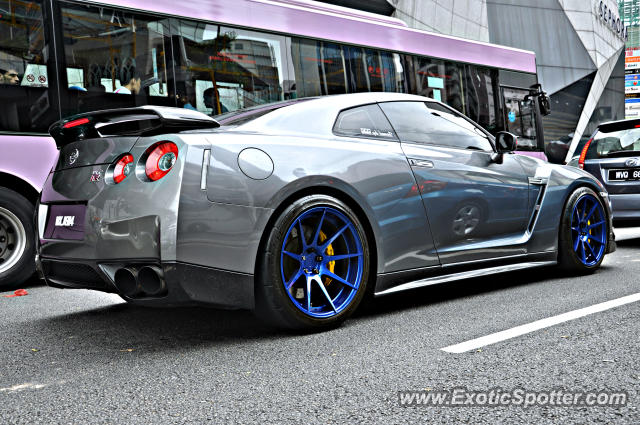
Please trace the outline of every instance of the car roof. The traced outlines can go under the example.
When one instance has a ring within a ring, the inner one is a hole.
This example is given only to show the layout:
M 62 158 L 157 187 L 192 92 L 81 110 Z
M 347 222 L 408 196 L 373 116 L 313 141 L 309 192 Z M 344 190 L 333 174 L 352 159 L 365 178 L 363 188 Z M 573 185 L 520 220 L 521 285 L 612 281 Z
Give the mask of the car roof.
M 598 125 L 598 129 L 605 126 L 630 125 L 628 126 L 636 125 L 640 124 L 640 118 L 636 118 L 634 119 L 626 119 L 601 123 Z
M 333 95 L 314 98 L 304 102 L 297 102 L 284 106 L 234 129 L 228 131 L 240 131 L 270 133 L 292 133 L 331 136 L 334 123 L 337 116 L 342 110 L 374 103 L 400 101 L 440 102 L 427 97 L 400 93 L 374 92 Z

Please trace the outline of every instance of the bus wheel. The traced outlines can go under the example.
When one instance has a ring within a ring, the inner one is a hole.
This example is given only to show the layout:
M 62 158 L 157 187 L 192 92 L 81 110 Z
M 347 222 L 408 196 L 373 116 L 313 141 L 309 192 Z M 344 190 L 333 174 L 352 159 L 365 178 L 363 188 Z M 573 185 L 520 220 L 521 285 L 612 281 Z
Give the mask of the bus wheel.
M 19 285 L 32 276 L 35 270 L 35 236 L 33 218 L 34 206 L 23 196 L 9 189 L 0 187 L 0 288 Z

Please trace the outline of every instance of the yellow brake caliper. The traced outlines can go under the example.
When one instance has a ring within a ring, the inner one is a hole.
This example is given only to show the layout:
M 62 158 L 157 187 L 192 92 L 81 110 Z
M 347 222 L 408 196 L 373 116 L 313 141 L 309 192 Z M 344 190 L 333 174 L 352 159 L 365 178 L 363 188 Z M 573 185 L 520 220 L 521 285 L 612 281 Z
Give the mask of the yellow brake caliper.
M 334 250 L 332 246 L 332 244 L 330 244 L 327 248 L 325 253 L 321 253 L 321 255 L 326 255 L 333 256 L 334 254 Z M 335 273 L 335 261 L 330 261 L 332 262 L 327 263 L 327 267 L 331 273 Z M 322 231 L 320 231 L 319 236 L 319 240 L 322 244 L 327 238 L 326 234 Z M 325 286 L 327 286 L 331 283 L 332 279 L 327 277 L 325 279 Z

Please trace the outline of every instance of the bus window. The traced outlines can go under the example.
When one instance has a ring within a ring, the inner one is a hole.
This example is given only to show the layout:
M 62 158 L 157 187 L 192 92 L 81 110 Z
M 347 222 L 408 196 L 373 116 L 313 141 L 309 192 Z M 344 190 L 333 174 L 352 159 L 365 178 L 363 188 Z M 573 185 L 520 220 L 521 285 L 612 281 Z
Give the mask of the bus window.
M 0 0 L 0 104 L 0 131 L 31 132 L 46 132 L 50 124 L 58 118 L 55 108 L 50 105 L 56 104 L 49 99 L 47 63 L 48 46 L 44 34 L 41 4 L 35 1 L 14 1 Z
M 293 97 L 306 97 L 335 94 L 342 94 L 347 93 L 347 85 L 345 69 L 345 62 L 341 46 L 337 44 L 311 40 L 291 38 L 291 54 L 295 77 L 295 88 Z
M 61 7 L 64 49 L 64 64 L 66 72 L 59 76 L 66 79 L 66 88 L 63 81 L 61 96 L 64 116 L 95 110 L 137 106 L 147 104 L 175 106 L 175 98 L 169 92 L 167 63 L 169 59 L 167 55 L 169 39 L 167 20 L 103 7 L 74 5 L 64 3 Z
M 349 91 L 353 93 L 358 92 L 404 92 L 404 81 L 403 68 L 400 62 L 399 55 L 395 54 L 357 47 L 344 46 L 345 58 L 348 71 Z
M 426 96 L 445 103 L 463 114 L 466 113 L 465 100 L 463 94 L 463 67 L 454 63 L 430 58 L 420 57 L 408 57 L 407 61 L 411 69 L 412 76 L 415 80 L 414 85 L 415 94 Z
M 518 136 L 518 151 L 538 151 L 538 144 L 536 125 L 535 98 L 529 96 L 530 91 L 523 89 L 504 88 L 502 89 L 506 114 L 506 130 Z
M 498 118 L 496 96 L 498 94 L 497 85 L 497 71 L 468 64 L 465 81 L 466 110 L 465 114 L 474 121 L 491 133 L 494 134 L 501 129 Z
M 179 102 L 178 106 L 195 109 L 208 114 L 216 115 L 249 107 L 283 100 L 285 48 L 285 38 L 253 31 L 223 27 L 205 23 L 180 21 L 178 29 L 174 34 L 174 48 L 177 52 L 176 86 Z

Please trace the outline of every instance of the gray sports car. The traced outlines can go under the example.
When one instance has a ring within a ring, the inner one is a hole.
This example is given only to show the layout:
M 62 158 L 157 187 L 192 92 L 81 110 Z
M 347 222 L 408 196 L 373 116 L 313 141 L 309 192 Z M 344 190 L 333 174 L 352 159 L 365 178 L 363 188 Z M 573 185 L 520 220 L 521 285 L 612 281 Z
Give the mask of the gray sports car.
M 378 296 L 412 288 L 492 273 L 556 264 L 576 272 L 588 272 L 600 266 L 605 254 L 615 250 L 607 191 L 590 174 L 575 168 L 552 165 L 533 158 L 513 154 L 517 140 L 510 133 L 499 133 L 496 138 L 451 108 L 432 99 L 404 94 L 364 93 L 282 102 L 224 115 L 215 120 L 199 112 L 172 108 L 149 107 L 103 111 L 75 116 L 56 123 L 50 130 L 61 149 L 60 160 L 45 184 L 38 210 L 38 265 L 50 287 L 87 288 L 120 294 L 126 301 L 150 305 L 204 304 L 225 308 L 253 309 L 274 324 L 295 328 L 320 328 L 338 325 L 352 313 L 368 293 Z

